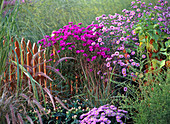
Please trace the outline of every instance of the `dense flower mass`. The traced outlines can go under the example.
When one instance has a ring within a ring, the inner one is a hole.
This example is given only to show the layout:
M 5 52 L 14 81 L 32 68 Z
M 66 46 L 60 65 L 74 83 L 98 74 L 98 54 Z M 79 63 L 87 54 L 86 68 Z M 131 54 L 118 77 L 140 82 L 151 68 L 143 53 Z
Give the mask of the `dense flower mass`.
M 113 72 L 113 67 L 115 72 L 124 76 L 132 76 L 134 69 L 130 68 L 134 68 L 138 69 L 140 66 L 139 61 L 135 59 L 137 55 L 138 46 L 142 46 L 146 41 L 141 42 L 141 38 L 139 36 L 139 31 L 142 32 L 142 30 L 146 31 L 152 29 L 147 25 L 153 25 L 153 29 L 156 33 L 161 35 L 162 33 L 166 34 L 170 34 L 169 27 L 170 18 L 169 17 L 170 8 L 166 6 L 169 2 L 161 0 L 156 6 L 152 6 L 152 2 L 147 5 L 139 0 L 131 2 L 131 10 L 127 10 L 125 9 L 121 11 L 124 12 L 124 16 L 116 13 L 113 15 L 109 14 L 108 16 L 104 15 L 95 18 L 98 24 L 94 24 L 94 22 L 86 27 L 80 27 L 81 23 L 77 25 L 73 25 L 73 22 L 69 22 L 69 25 L 67 25 L 57 31 L 53 31 L 52 36 L 47 36 L 43 39 L 38 42 L 44 47 L 49 47 L 57 43 L 59 44 L 59 48 L 57 52 L 63 55 L 71 56 L 74 55 L 74 57 L 78 59 L 83 58 L 88 63 L 95 61 L 101 61 L 102 58 L 102 63 L 107 69 L 98 68 L 102 79 L 105 72 L 109 71 L 110 73 Z M 146 53 L 142 53 L 141 58 L 146 59 Z M 147 28 L 142 29 L 143 25 Z M 138 26 L 142 24 L 142 27 Z
M 121 110 L 114 106 L 115 105 L 110 105 L 108 104 L 106 105 L 101 106 L 98 108 L 94 108 L 90 111 L 87 113 L 81 115 L 80 118 L 81 119 L 80 123 L 83 124 L 96 124 L 98 123 L 103 124 L 101 123 L 106 124 L 111 124 L 115 122 L 113 121 L 114 119 L 121 124 L 124 124 L 122 120 L 120 119 L 125 118 L 127 117 L 125 116 L 128 112 L 124 110 Z

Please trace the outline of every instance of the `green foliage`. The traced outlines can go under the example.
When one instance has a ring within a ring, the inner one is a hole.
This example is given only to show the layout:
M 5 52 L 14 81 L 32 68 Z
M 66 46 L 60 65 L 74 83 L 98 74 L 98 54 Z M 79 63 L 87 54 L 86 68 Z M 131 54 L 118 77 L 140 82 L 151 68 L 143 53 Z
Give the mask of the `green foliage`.
M 22 36 L 32 41 L 30 42 L 35 42 L 42 38 L 45 35 L 50 35 L 53 30 L 57 30 L 70 22 L 72 22 L 75 24 L 77 24 L 81 22 L 82 22 L 84 27 L 90 24 L 94 21 L 96 17 L 101 15 L 104 14 L 109 15 L 107 14 L 121 13 L 122 9 L 125 8 L 129 9 L 128 8 L 130 5 L 130 1 L 124 0 L 94 0 L 55 0 L 57 1 L 51 0 L 32 0 L 32 2 L 28 2 L 25 4 L 20 5 L 20 10 L 17 17 L 18 19 L 18 25 L 20 36 Z M 154 2 L 156 1 L 152 0 L 145 0 L 147 4 L 149 1 Z
M 69 100 L 62 100 L 63 104 L 69 108 L 69 110 L 67 110 L 63 108 L 62 107 L 60 103 L 56 102 L 55 105 L 56 110 L 54 110 L 53 106 L 52 108 L 52 103 L 48 102 L 47 103 L 46 110 L 48 118 L 44 115 L 41 115 L 43 123 L 54 123 L 59 124 L 63 123 L 70 124 L 76 123 L 78 124 L 78 122 L 80 115 L 89 111 L 90 110 L 87 106 L 86 102 L 81 102 L 81 101 L 77 96 L 76 98 L 72 98 Z M 29 111 L 29 116 L 33 119 L 34 123 L 38 123 L 39 121 L 38 122 L 38 117 L 34 111 L 32 110 Z

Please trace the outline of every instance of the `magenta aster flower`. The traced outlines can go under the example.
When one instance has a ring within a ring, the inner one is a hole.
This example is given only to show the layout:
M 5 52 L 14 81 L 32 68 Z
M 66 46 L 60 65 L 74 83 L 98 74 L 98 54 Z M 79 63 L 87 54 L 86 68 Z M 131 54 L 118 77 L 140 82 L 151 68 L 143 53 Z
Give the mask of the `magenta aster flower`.
M 80 53 L 80 50 L 77 50 L 76 53 Z
M 62 47 L 61 50 L 65 50 L 65 47 Z
M 69 50 L 72 50 L 72 47 L 68 47 Z
M 87 57 L 87 54 L 85 53 L 84 52 L 83 56 Z
M 53 56 L 54 54 L 53 53 L 49 56 Z

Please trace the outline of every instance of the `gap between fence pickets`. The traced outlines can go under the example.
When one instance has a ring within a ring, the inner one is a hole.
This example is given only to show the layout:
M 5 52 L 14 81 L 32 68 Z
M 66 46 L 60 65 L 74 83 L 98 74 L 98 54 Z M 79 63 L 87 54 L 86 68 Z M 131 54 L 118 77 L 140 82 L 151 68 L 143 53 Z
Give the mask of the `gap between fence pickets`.
M 17 58 L 18 57 L 19 64 L 24 65 L 26 65 L 26 69 L 35 80 L 40 83 L 43 87 L 48 88 L 47 79 L 48 78 L 46 78 L 40 74 L 39 73 L 37 77 L 36 74 L 36 72 L 42 72 L 46 75 L 47 75 L 47 71 L 45 67 L 47 66 L 46 53 L 45 49 L 44 52 L 40 52 L 42 50 L 42 46 L 37 47 L 37 44 L 35 43 L 34 42 L 32 46 L 30 40 L 26 43 L 24 38 L 23 37 L 20 44 L 17 40 L 14 42 L 15 46 L 15 48 L 16 49 L 12 50 L 12 54 L 10 56 L 9 62 L 11 62 L 10 59 L 16 62 L 17 62 Z M 11 85 L 11 89 L 14 89 L 15 85 L 16 82 L 12 82 L 17 80 L 17 67 L 16 65 L 14 69 L 14 65 L 10 65 L 9 71 L 9 75 L 7 75 L 7 69 L 4 73 L 4 78 L 5 76 L 4 82 L 10 81 L 10 82 L 14 83 Z M 52 48 L 54 49 L 51 51 L 53 54 L 54 59 L 53 62 L 56 62 L 56 60 L 54 60 L 59 58 L 57 54 L 56 53 L 57 48 L 58 50 L 58 45 Z M 21 69 L 19 69 L 19 77 L 22 78 L 25 82 L 29 79 L 28 78 L 24 73 L 22 77 L 21 76 Z M 56 84 L 53 88 L 52 83 L 51 81 L 50 84 L 50 89 L 51 91 L 57 89 L 57 88 Z M 73 81 L 71 81 L 70 86 L 70 93 L 73 94 Z M 78 93 L 78 79 L 76 75 L 76 89 L 75 93 Z M 39 51 L 38 56 L 34 58 L 34 55 L 38 53 Z M 29 90 L 33 91 L 32 90 L 31 86 L 29 86 Z M 13 43 L 13 39 L 12 37 L 11 39 L 11 43 Z M 5 42 L 5 40 L 3 40 L 3 45 Z M 39 64 L 43 62 L 45 63 L 43 64 Z M 22 56 L 21 58 L 21 54 L 22 52 Z M 35 66 L 38 65 L 37 67 Z M 68 83 L 67 81 L 66 84 Z M 15 54 L 16 51 L 16 55 Z M 55 78 L 54 79 L 55 81 Z M 17 57 L 16 56 L 17 55 Z

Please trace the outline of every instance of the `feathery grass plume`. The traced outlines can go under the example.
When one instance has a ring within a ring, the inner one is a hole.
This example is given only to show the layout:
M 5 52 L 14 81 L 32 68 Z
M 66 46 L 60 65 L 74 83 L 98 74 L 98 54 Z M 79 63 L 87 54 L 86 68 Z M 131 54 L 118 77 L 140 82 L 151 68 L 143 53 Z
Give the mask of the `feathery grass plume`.
M 6 85 L 1 85 L 1 87 L 0 87 L 3 92 L 0 95 L 0 122 L 1 124 L 8 123 L 8 124 L 12 122 L 13 123 L 24 123 L 28 122 L 28 121 L 32 123 L 31 118 L 29 117 L 27 112 L 31 109 L 36 111 L 37 116 L 39 116 L 42 111 L 45 115 L 46 114 L 43 107 L 35 100 L 34 100 L 32 95 L 31 97 L 31 93 L 25 92 L 20 92 L 18 96 L 16 92 L 14 93 L 7 89 L 10 87 L 9 81 L 4 84 Z M 36 108 L 37 105 L 40 109 L 38 111 Z M 25 95 L 28 94 L 29 96 Z M 40 118 L 39 118 L 40 120 L 42 119 Z M 0 83 L 2 84 L 2 82 Z

